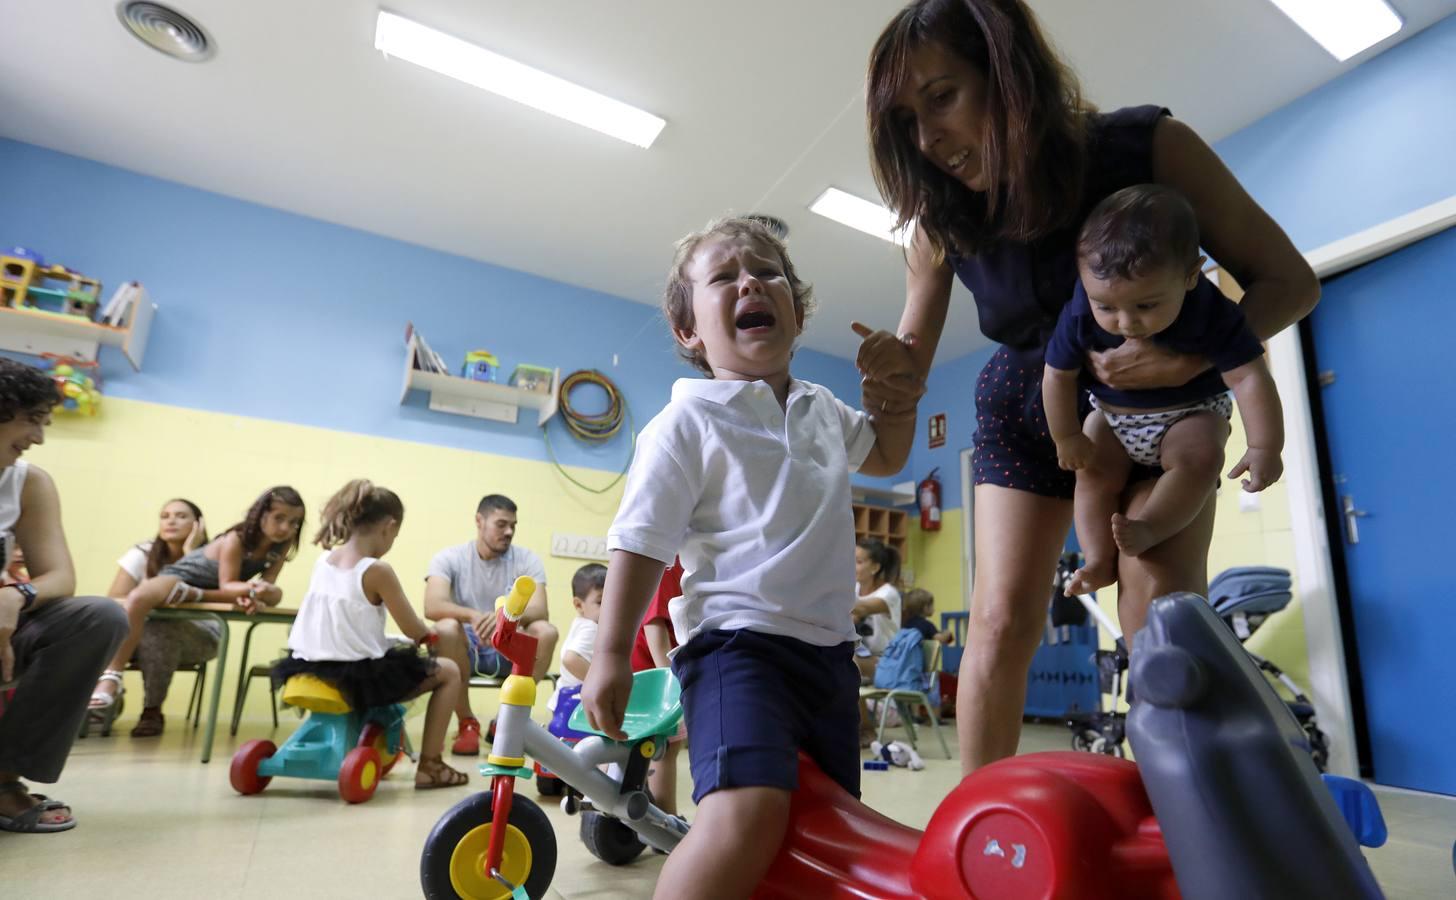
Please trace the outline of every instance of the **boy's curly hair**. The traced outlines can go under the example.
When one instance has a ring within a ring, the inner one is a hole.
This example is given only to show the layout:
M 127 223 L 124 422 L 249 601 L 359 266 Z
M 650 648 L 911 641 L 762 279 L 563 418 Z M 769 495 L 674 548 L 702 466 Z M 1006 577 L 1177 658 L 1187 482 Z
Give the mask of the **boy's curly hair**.
M 677 242 L 663 297 L 663 312 L 670 326 L 676 330 L 692 329 L 695 325 L 692 306 L 692 284 L 685 271 L 701 245 L 709 239 L 745 237 L 770 250 L 781 262 L 791 290 L 796 310 L 800 310 L 806 321 L 816 308 L 811 285 L 799 278 L 782 240 L 765 222 L 765 216 L 725 216 L 710 222 L 704 229 L 686 235 Z M 711 379 L 712 371 L 703 353 L 679 347 L 679 355 Z
M 0 358 L 0 423 L 9 422 L 19 415 L 42 410 L 48 413 L 61 402 L 61 397 L 52 378 L 41 370 L 6 358 Z

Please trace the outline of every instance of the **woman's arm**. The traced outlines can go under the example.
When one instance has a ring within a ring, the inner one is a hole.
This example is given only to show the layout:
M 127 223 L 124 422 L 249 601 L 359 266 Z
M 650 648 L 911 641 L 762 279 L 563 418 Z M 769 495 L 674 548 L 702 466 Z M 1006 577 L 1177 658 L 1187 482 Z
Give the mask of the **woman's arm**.
M 918 229 L 907 252 L 906 303 L 896 335 L 882 330 L 866 336 L 857 328 L 864 340 L 857 355 L 857 366 L 866 378 L 885 382 L 905 395 L 901 405 L 887 407 L 884 411 L 893 414 L 913 412 L 915 403 L 924 392 L 924 382 L 930 370 L 947 315 L 954 274 L 946 261 L 936 261 L 922 230 Z
M 107 592 L 108 597 L 120 600 L 125 598 L 138 584 L 137 580 L 127 571 L 119 567 L 111 585 Z
M 890 607 L 885 599 L 873 595 L 860 597 L 853 607 L 852 612 L 853 617 L 858 621 L 871 615 L 877 614 L 890 615 Z
M 241 540 L 237 532 L 229 532 L 218 539 L 218 584 L 223 585 L 240 580 L 243 551 Z
M 407 637 L 417 642 L 433 632 L 416 612 L 406 596 L 395 572 L 389 564 L 381 560 L 375 562 L 366 570 L 362 579 L 362 585 L 366 598 L 372 603 L 383 605 L 395 623 Z
M 1159 121 L 1154 134 L 1153 165 L 1155 181 L 1180 190 L 1196 211 L 1202 246 L 1245 287 L 1245 294 L 1240 305 L 1252 330 L 1263 341 L 1310 314 L 1319 300 L 1320 286 L 1316 275 L 1281 227 L 1258 205 L 1214 151 L 1187 124 L 1169 117 Z

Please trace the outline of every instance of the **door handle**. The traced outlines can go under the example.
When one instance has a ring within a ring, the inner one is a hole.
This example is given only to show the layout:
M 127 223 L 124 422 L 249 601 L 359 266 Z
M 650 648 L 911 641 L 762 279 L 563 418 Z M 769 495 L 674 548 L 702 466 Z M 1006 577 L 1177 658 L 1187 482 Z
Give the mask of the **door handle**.
M 1359 544 L 1359 536 L 1358 519 L 1369 516 L 1368 512 L 1356 508 L 1353 496 L 1347 494 L 1342 496 L 1342 510 L 1344 518 L 1347 543 L 1354 545 Z

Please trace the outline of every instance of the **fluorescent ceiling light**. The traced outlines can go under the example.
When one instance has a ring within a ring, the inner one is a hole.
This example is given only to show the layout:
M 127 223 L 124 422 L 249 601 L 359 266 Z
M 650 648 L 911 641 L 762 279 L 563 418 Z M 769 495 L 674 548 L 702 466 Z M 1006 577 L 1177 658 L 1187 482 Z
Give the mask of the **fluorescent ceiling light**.
M 1400 30 L 1403 21 L 1385 0 L 1270 0 L 1283 12 L 1338 60 L 1343 62 Z
M 895 226 L 895 215 L 884 206 L 837 189 L 830 186 L 810 206 L 811 211 L 862 232 L 902 246 L 908 246 L 909 227 L 897 230 Z
M 665 125 L 665 120 L 626 104 L 381 9 L 377 19 L 375 47 L 387 55 L 397 57 L 515 101 L 647 149 Z

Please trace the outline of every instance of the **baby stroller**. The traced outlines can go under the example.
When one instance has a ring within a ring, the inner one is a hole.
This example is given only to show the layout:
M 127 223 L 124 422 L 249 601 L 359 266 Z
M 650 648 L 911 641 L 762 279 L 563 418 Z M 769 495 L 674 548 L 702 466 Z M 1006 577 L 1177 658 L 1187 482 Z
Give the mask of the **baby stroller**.
M 1290 574 L 1287 570 L 1267 567 L 1234 567 L 1219 574 L 1210 584 L 1208 601 L 1218 616 L 1228 625 L 1242 645 L 1268 617 L 1284 609 L 1292 599 Z M 1111 698 L 1110 709 L 1069 717 L 1067 723 L 1073 734 L 1072 749 L 1122 756 L 1126 729 L 1126 714 L 1115 709 L 1128 663 L 1127 646 L 1116 623 L 1101 610 L 1092 595 L 1082 595 L 1077 598 L 1102 628 L 1114 638 L 1114 650 L 1096 650 L 1095 662 L 1099 675 L 1101 692 Z M 1306 735 L 1312 760 L 1322 774 L 1326 769 L 1329 751 L 1327 738 L 1317 725 L 1313 705 L 1296 683 L 1271 662 L 1249 652 L 1257 667 L 1291 694 L 1286 703 Z M 1059 594 L 1079 564 L 1078 554 L 1067 553 L 1060 559 L 1053 590 Z
M 1215 612 L 1233 631 L 1240 643 L 1244 644 L 1270 616 L 1284 609 L 1292 600 L 1290 572 L 1281 568 L 1251 566 L 1230 568 L 1219 574 L 1210 582 L 1208 599 Z M 1248 653 L 1258 668 L 1288 691 L 1290 697 L 1285 702 L 1307 736 L 1311 755 L 1320 773 L 1325 772 L 1329 753 L 1328 738 L 1318 727 L 1313 704 L 1296 683 L 1271 662 L 1253 653 Z

